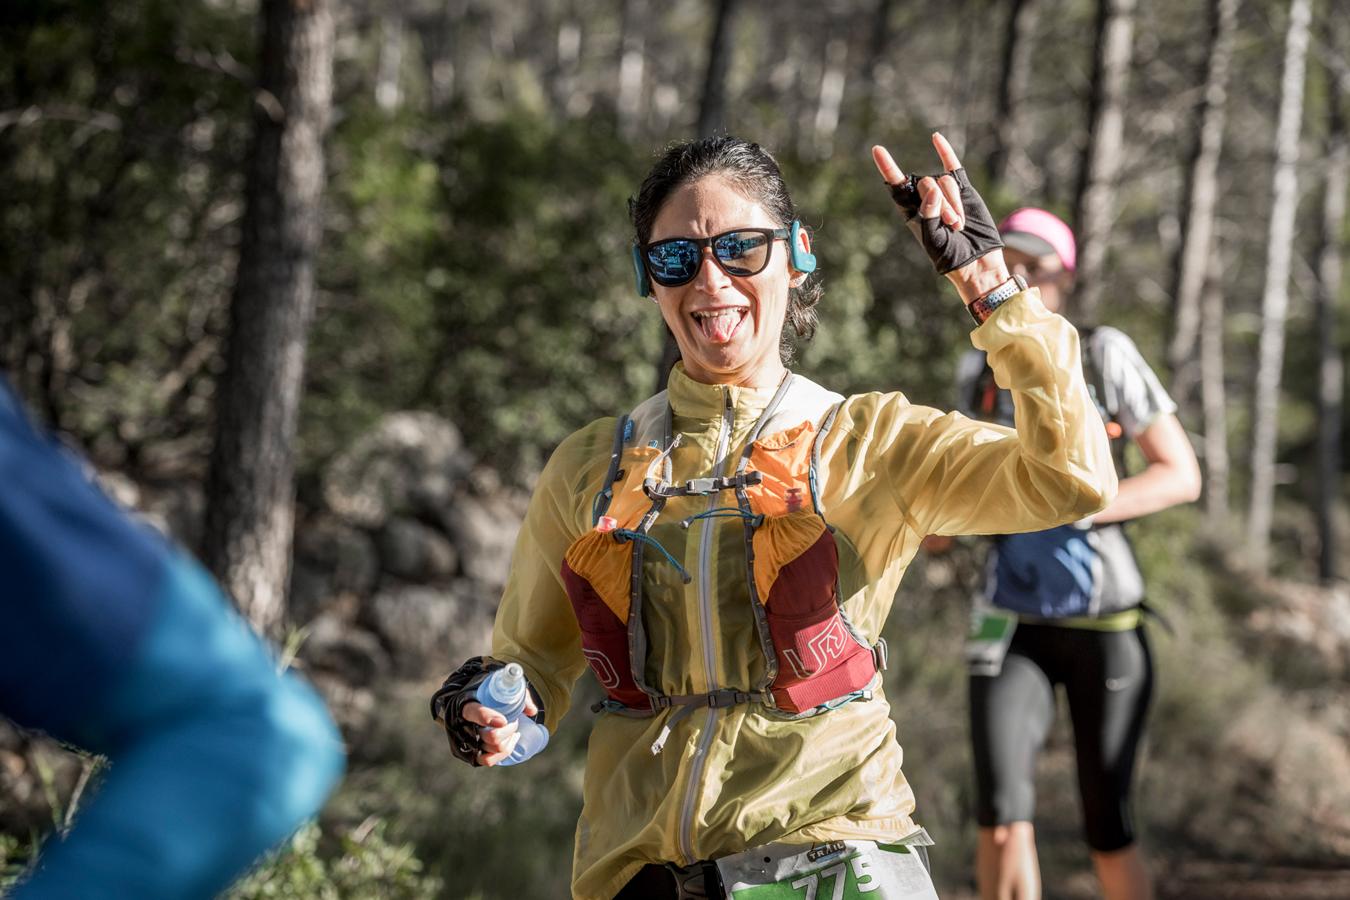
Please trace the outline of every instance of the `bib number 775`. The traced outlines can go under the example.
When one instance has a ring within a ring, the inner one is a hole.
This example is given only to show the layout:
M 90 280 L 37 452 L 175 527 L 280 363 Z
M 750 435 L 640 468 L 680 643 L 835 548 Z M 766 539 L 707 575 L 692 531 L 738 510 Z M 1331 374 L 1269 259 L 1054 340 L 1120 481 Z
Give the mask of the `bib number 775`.
M 833 890 L 828 900 L 845 900 L 848 881 L 845 862 L 850 863 L 853 871 L 853 883 L 856 893 L 870 893 L 881 887 L 868 870 L 870 863 L 864 856 L 859 855 L 791 882 L 790 886 L 795 889 L 805 889 L 805 896 L 802 900 L 826 900 L 817 896 L 823 879 L 829 879 Z

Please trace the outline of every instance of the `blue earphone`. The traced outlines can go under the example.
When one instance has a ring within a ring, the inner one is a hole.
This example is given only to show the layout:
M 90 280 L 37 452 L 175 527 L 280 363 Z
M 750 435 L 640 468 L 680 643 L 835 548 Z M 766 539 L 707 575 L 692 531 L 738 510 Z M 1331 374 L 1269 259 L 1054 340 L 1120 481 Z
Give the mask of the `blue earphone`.
M 798 239 L 802 226 L 799 220 L 793 220 L 790 227 L 789 249 L 790 255 L 790 262 L 793 268 L 800 273 L 807 274 L 814 272 L 817 266 L 817 260 L 814 254 L 804 251 L 799 246 Z
M 790 227 L 789 246 L 789 261 L 795 271 L 805 274 L 813 273 L 817 267 L 817 260 L 815 255 L 801 249 L 798 239 L 803 227 L 799 220 L 793 220 Z M 652 290 L 651 282 L 646 270 L 640 246 L 635 243 L 632 247 L 632 258 L 638 295 L 644 299 L 651 296 Z

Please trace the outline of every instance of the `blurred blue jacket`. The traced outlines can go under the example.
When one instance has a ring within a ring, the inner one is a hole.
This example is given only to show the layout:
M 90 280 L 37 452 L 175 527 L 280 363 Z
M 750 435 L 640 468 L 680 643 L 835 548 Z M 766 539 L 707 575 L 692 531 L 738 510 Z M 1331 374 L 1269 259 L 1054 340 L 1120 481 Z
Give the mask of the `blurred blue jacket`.
M 67 838 L 47 840 L 31 878 L 17 886 L 12 900 L 47 898 L 203 898 L 216 896 L 265 852 L 317 812 L 342 773 L 344 757 L 340 736 L 319 697 L 295 675 L 278 673 L 276 661 L 201 568 L 148 527 L 132 520 L 92 484 L 78 459 L 30 425 L 7 384 L 0 378 L 0 715 L 106 757 L 112 763 L 98 791 L 81 810 Z

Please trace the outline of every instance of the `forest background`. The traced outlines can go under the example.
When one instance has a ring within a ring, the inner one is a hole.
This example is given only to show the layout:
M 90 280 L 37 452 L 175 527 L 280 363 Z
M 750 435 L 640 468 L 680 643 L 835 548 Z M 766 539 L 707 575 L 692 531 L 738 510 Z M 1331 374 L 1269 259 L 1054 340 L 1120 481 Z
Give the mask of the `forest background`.
M 1080 233 L 1082 269 L 1074 317 L 1125 328 L 1173 390 L 1206 472 L 1203 502 L 1137 522 L 1132 532 L 1166 626 L 1152 629 L 1161 678 L 1138 786 L 1138 817 L 1166 896 L 1333 897 L 1350 890 L 1350 595 L 1340 561 L 1347 553 L 1344 281 L 1350 12 L 1343 0 L 958 0 L 943 4 L 874 0 L 786 4 L 755 0 L 593 0 L 524 5 L 467 0 L 201 0 L 16 0 L 0 14 L 0 366 L 40 418 L 91 459 L 108 489 L 204 557 L 250 616 L 325 693 L 348 737 L 352 771 L 318 822 L 235 891 L 238 897 L 564 897 L 588 720 L 580 701 L 545 755 L 518 770 L 474 772 L 453 761 L 424 704 L 441 675 L 484 644 L 523 497 L 555 443 L 588 420 L 628 409 L 657 386 L 664 329 L 632 288 L 626 203 L 658 151 L 670 141 L 729 130 L 777 153 L 821 259 L 823 325 L 794 368 L 840 392 L 903 389 L 913 401 L 947 408 L 970 324 L 902 226 L 867 152 L 883 142 L 907 170 L 935 167 L 927 135 L 940 129 L 957 148 L 997 216 L 1028 203 L 1059 211 Z M 944 897 L 969 895 L 974 831 L 961 643 L 982 549 L 964 540 L 948 555 L 915 560 L 887 629 L 893 660 L 886 686 Z M 14 876 L 47 834 L 69 827 L 105 763 L 0 725 L 0 879 Z M 1092 896 L 1063 721 L 1041 765 L 1038 822 L 1048 897 Z M 263 534 L 268 553 L 249 555 L 247 534 Z

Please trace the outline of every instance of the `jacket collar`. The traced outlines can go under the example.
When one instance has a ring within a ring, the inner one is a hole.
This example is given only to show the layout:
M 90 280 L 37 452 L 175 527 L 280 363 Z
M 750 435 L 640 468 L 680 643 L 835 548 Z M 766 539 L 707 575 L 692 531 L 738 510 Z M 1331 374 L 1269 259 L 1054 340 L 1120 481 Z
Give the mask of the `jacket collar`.
M 704 418 L 721 416 L 729 393 L 731 404 L 738 414 L 758 414 L 767 407 L 777 389 L 777 385 L 766 388 L 757 388 L 720 384 L 706 384 L 694 380 L 685 373 L 683 363 L 679 361 L 671 371 L 668 382 L 668 399 L 674 414 L 681 417 Z

